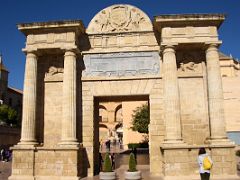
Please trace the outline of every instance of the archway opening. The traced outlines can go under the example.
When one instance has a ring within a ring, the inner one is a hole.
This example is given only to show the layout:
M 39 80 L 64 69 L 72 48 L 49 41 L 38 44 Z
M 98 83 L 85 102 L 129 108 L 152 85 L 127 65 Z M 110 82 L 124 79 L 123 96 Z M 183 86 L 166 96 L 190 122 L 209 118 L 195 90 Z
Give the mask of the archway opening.
M 149 95 L 138 95 L 136 96 L 110 96 L 94 97 L 94 152 L 94 157 L 95 162 L 94 162 L 96 169 L 94 174 L 98 174 L 101 170 L 102 164 L 106 153 L 109 152 L 112 156 L 113 169 L 116 169 L 123 165 L 127 165 L 128 163 L 129 154 L 132 152 L 133 148 L 136 148 L 138 156 L 136 156 L 138 164 L 149 164 L 149 156 L 148 141 L 148 134 L 140 133 L 133 129 L 133 118 L 136 111 L 144 105 L 146 105 L 149 107 Z M 150 113 L 148 107 L 148 113 Z

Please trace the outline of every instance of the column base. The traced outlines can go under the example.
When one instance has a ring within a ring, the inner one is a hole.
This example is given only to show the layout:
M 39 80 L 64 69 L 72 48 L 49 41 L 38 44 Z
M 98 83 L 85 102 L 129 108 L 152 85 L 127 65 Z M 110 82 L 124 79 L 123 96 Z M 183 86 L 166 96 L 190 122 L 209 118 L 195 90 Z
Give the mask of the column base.
M 80 180 L 81 178 L 77 176 L 27 176 L 17 175 L 13 175 L 9 177 L 8 180 L 50 180 L 48 179 L 55 180 Z
M 67 147 L 65 146 L 74 147 L 79 147 L 80 146 L 79 142 L 75 141 L 60 141 L 62 142 L 58 143 L 59 146 L 62 146 Z
M 34 141 L 21 141 L 16 145 L 19 146 L 35 146 L 39 144 L 38 142 Z
M 180 140 L 165 140 L 164 139 L 163 144 L 168 144 L 166 145 L 170 144 L 174 144 L 178 145 L 178 144 L 182 145 L 186 144 L 182 139 Z
M 235 143 L 227 138 L 225 137 L 223 138 L 212 138 L 206 141 L 208 144 L 215 145 L 235 145 Z
M 10 175 L 12 176 L 8 177 L 8 180 L 35 180 L 34 176 L 30 176 L 20 175 Z

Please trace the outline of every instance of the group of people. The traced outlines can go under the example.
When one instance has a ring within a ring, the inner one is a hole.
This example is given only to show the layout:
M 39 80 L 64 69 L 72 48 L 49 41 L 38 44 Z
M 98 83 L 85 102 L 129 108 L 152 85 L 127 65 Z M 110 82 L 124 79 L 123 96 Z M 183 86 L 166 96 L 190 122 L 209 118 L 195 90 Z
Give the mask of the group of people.
M 101 152 L 105 147 L 106 149 L 106 150 L 110 152 L 112 148 L 117 148 L 122 149 L 123 147 L 122 143 L 122 139 L 115 140 L 117 139 L 110 140 L 110 138 L 104 141 L 102 138 L 99 142 L 99 148 Z
M 12 154 L 10 150 L 8 149 L 2 148 L 0 151 L 0 160 L 3 162 L 7 162 L 11 160 L 11 156 Z

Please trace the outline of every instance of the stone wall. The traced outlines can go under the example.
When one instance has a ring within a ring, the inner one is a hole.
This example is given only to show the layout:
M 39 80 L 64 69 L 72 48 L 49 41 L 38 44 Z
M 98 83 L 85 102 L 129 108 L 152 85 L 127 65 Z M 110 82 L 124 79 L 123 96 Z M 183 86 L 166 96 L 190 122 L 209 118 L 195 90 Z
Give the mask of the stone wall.
M 191 145 L 196 144 L 204 144 L 204 141 L 210 136 L 209 132 L 209 128 L 208 109 L 206 102 L 207 96 L 204 82 L 203 78 L 179 78 L 180 95 L 181 109 L 182 134 L 184 142 L 185 142 Z
M 62 82 L 56 82 L 54 83 L 45 83 L 45 98 L 44 117 L 44 146 L 48 147 L 52 147 L 57 145 L 60 141 L 61 136 L 62 108 L 62 102 L 63 104 L 62 97 Z
M 183 176 L 188 176 L 192 177 L 194 176 L 198 177 L 199 175 L 199 169 L 197 161 L 199 147 L 195 146 L 188 146 L 190 147 L 172 148 L 167 149 L 169 148 L 164 149 L 164 173 L 166 177 L 166 179 L 170 178 L 174 179 L 173 176 L 180 179 L 182 176 L 182 179 L 187 179 L 190 177 L 185 177 Z M 236 164 L 235 160 L 234 149 L 231 147 L 206 146 L 207 153 L 209 154 L 213 161 L 213 166 L 211 172 L 213 177 L 218 178 L 219 178 L 224 174 L 228 175 L 229 178 L 235 175 L 236 171 Z
M 240 82 L 240 77 L 224 77 L 222 78 L 223 84 L 224 102 L 224 106 L 226 121 L 226 129 L 228 132 L 235 131 L 240 131 L 240 94 L 239 96 L 240 88 L 239 86 Z
M 60 175 L 61 179 L 72 180 L 74 176 L 82 176 L 83 170 L 83 149 L 77 150 L 79 149 L 64 149 L 58 148 L 58 149 L 34 148 L 29 148 L 27 149 L 22 149 L 18 151 L 14 151 L 13 158 L 13 167 L 12 176 L 8 179 L 15 179 L 16 176 L 20 175 L 24 175 L 25 179 L 31 178 L 34 174 L 36 180 L 44 180 L 50 178 L 55 180 L 59 180 Z

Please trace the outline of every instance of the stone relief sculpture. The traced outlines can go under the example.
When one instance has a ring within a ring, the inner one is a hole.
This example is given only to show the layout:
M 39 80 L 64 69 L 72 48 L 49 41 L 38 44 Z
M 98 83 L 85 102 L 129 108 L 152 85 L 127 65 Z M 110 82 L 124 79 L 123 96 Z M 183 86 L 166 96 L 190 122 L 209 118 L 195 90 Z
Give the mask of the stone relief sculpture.
M 49 60 L 52 62 L 46 67 L 45 76 L 45 81 L 57 81 L 62 80 L 63 76 L 63 74 L 64 70 L 63 65 L 61 61 L 59 61 L 57 57 L 54 58 Z
M 182 56 L 181 61 L 180 59 L 178 71 L 183 73 L 186 72 L 197 72 L 197 73 L 201 72 L 201 64 L 193 54 L 188 53 L 184 53 Z
M 180 63 L 180 70 L 183 71 L 195 71 L 198 65 L 193 62 L 189 62 L 187 63 L 183 64 L 185 63 Z
M 54 66 L 50 66 L 48 71 L 49 72 L 45 74 L 48 76 L 52 76 L 58 73 L 63 73 L 63 68 L 58 68 Z
M 147 15 L 137 8 L 133 6 L 125 5 L 114 5 L 99 12 L 93 19 L 90 23 L 87 30 L 88 33 L 101 33 L 118 32 L 139 31 L 144 30 L 144 31 L 148 30 L 152 30 L 152 25 L 150 20 Z
M 103 31 L 109 31 L 107 29 L 109 25 L 109 18 L 105 10 L 101 11 L 101 14 L 99 15 L 99 19 L 94 21 L 96 22 L 96 23 L 100 25 L 100 30 Z

